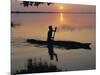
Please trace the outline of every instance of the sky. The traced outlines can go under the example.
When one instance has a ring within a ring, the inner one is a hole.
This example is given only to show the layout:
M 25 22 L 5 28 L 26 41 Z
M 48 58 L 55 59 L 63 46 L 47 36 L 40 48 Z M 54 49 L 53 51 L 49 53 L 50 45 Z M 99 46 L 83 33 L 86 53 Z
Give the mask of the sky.
M 96 10 L 96 6 L 94 5 L 86 5 L 72 4 L 66 4 L 68 3 L 64 4 L 60 3 L 55 3 L 52 5 L 48 6 L 45 4 L 41 5 L 40 4 L 38 8 L 35 6 L 24 7 L 24 6 L 19 3 L 23 3 L 21 1 L 13 0 L 11 0 L 11 10 L 14 11 L 47 11 L 54 12 L 52 11 L 56 12 L 54 11 L 58 12 L 56 11 L 61 12 L 61 11 L 64 12 L 95 12 Z

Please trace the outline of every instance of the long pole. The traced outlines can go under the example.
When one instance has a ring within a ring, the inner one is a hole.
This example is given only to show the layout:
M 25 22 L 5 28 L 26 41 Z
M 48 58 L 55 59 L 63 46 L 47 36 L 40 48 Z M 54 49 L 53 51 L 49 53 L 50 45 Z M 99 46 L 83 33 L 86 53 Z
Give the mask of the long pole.
M 54 40 L 56 29 L 57 31 L 57 27 L 56 26 L 54 32 L 53 36 L 53 40 Z

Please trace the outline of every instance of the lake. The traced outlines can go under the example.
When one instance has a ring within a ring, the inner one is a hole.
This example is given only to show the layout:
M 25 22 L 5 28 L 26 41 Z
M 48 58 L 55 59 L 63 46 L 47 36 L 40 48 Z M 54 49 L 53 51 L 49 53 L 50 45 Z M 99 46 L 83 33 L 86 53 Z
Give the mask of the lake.
M 12 64 L 11 63 L 12 68 L 12 72 L 14 72 L 19 69 L 25 68 L 25 63 L 28 63 L 25 61 L 29 58 L 33 58 L 31 59 L 37 58 L 37 62 L 40 57 L 44 63 L 45 60 L 46 61 L 49 63 L 54 63 L 58 68 L 63 70 L 64 71 L 69 70 L 67 71 L 80 70 L 86 70 L 95 69 L 96 67 L 96 30 L 96 21 L 95 23 L 96 18 L 96 14 L 77 14 L 55 13 L 37 13 L 26 13 L 28 14 L 20 13 L 12 13 L 11 16 L 11 21 L 18 25 L 19 26 L 12 27 L 11 30 L 11 58 L 12 56 L 11 60 Z M 55 35 L 55 40 L 76 41 L 84 43 L 92 43 L 91 46 L 91 50 L 85 49 L 72 49 L 68 50 L 66 49 L 62 49 L 54 48 L 55 51 L 58 55 L 58 62 L 55 61 L 57 60 L 51 61 L 48 54 L 48 49 L 44 47 L 40 48 L 41 47 L 36 47 L 33 45 L 26 42 L 26 39 L 32 39 L 43 40 L 47 40 L 47 36 L 48 26 L 51 25 L 54 27 L 57 26 L 57 31 Z

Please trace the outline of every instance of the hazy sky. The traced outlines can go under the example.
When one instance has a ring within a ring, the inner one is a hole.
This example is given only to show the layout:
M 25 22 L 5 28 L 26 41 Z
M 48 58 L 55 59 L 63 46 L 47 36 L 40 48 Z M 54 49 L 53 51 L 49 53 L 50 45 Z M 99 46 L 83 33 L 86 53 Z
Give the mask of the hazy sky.
M 22 7 L 24 6 L 19 3 L 23 3 L 21 1 L 13 0 L 11 0 L 12 7 L 11 5 L 12 12 L 13 11 L 60 11 L 73 12 L 95 12 L 96 8 L 96 6 L 92 5 L 83 5 L 69 4 L 60 4 L 56 3 L 53 5 L 48 6 L 46 5 L 47 4 L 39 5 L 38 9 L 36 6 Z

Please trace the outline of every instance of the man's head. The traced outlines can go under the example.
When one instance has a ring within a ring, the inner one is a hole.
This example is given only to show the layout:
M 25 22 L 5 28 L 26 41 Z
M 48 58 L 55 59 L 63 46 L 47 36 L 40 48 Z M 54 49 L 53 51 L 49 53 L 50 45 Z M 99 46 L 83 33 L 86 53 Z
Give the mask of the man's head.
M 52 26 L 49 26 L 49 30 L 52 30 Z

